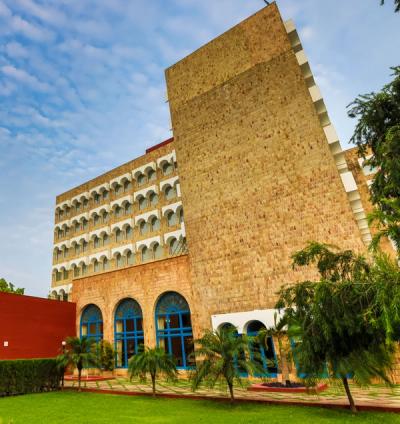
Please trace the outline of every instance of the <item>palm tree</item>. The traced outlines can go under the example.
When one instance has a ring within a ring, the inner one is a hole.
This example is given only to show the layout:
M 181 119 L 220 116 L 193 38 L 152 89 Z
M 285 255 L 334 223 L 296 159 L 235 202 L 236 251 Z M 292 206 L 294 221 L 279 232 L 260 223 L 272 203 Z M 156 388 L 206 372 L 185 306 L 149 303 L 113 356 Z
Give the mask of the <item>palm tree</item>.
M 66 340 L 66 351 L 61 355 L 58 358 L 60 366 L 66 367 L 71 365 L 77 368 L 78 372 L 78 391 L 81 391 L 81 379 L 82 369 L 85 367 L 98 367 L 98 361 L 97 356 L 94 350 L 95 340 L 86 336 L 82 336 L 81 338 L 77 337 L 68 337 Z
M 163 374 L 169 378 L 176 378 L 177 374 L 177 370 L 175 362 L 172 356 L 163 349 L 159 347 L 151 348 L 142 347 L 139 352 L 130 358 L 129 363 L 129 370 L 131 380 L 135 375 L 145 379 L 147 374 L 150 374 L 152 385 L 152 392 L 154 398 L 156 395 L 156 379 L 159 374 Z
M 256 363 L 250 360 L 249 349 L 250 338 L 244 335 L 238 336 L 235 328 L 222 328 L 214 332 L 209 330 L 195 343 L 200 345 L 195 351 L 195 355 L 198 359 L 196 369 L 191 376 L 192 382 L 192 389 L 195 391 L 204 380 L 212 387 L 222 378 L 226 381 L 229 391 L 231 403 L 234 401 L 234 383 L 242 384 L 241 370 L 249 374 L 253 374 L 261 371 Z
M 286 320 L 282 317 L 278 322 L 277 319 L 277 312 L 275 312 L 274 317 L 274 326 L 264 330 L 260 331 L 257 337 L 262 344 L 267 347 L 267 338 L 272 337 L 276 339 L 278 343 L 278 347 L 280 367 L 281 372 L 283 381 L 286 386 L 290 386 L 290 376 L 292 356 L 291 351 L 290 343 L 287 342 L 288 333 Z

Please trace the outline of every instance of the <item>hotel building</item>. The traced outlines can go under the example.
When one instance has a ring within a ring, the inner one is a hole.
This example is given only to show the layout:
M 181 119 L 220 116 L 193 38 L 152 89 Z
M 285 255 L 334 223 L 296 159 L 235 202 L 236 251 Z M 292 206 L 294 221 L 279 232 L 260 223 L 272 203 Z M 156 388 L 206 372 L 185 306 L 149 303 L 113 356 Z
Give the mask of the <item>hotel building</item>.
M 312 269 L 292 270 L 290 255 L 312 239 L 363 252 L 372 238 L 363 206 L 369 203 L 361 168 L 353 152 L 343 152 L 293 22 L 283 22 L 276 4 L 272 3 L 166 70 L 166 78 L 173 133 L 173 138 L 148 149 L 144 155 L 58 196 L 56 200 L 52 295 L 77 302 L 76 332 L 112 342 L 117 350 L 117 367 L 123 369 L 140 343 L 162 346 L 174 355 L 180 369 L 191 367 L 192 341 L 206 329 L 234 325 L 239 333 L 256 334 L 260 328 L 272 325 L 277 292 L 281 286 L 317 276 Z M 269 348 L 263 350 L 263 358 L 274 358 L 274 341 L 270 340 Z M 266 373 L 273 376 L 277 370 L 265 363 Z

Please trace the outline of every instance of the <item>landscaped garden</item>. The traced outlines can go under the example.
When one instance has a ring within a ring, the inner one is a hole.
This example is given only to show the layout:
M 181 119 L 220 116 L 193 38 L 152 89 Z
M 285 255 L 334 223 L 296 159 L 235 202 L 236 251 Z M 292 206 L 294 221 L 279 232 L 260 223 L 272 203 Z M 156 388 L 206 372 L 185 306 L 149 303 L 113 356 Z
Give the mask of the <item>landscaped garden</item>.
M 0 420 L 1 424 L 70 423 L 129 423 L 138 422 L 142 424 L 149 423 L 236 423 L 259 423 L 263 422 L 271 424 L 278 423 L 325 423 L 368 423 L 393 424 L 400 423 L 400 415 L 385 413 L 366 413 L 362 412 L 353 416 L 349 411 L 315 408 L 253 404 L 241 404 L 231 405 L 227 402 L 222 402 L 195 400 L 182 400 L 145 397 L 137 397 L 70 392 L 53 392 L 51 393 L 27 395 L 0 399 Z

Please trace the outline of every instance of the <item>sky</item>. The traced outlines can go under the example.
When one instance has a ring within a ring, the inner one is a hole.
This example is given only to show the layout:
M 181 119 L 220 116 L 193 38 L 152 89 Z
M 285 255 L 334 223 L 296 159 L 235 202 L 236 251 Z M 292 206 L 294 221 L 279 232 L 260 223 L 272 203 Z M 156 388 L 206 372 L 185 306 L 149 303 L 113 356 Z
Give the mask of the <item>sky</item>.
M 264 6 L 262 0 L 0 0 L 0 275 L 32 295 L 46 296 L 50 287 L 55 196 L 112 168 L 143 154 L 146 148 L 171 136 L 164 72 L 166 68 Z M 346 107 L 358 94 L 378 90 L 390 80 L 390 67 L 400 63 L 400 14 L 394 14 L 392 0 L 381 8 L 379 0 L 279 0 L 278 4 L 284 19 L 294 18 L 301 40 L 343 146 L 347 148 L 355 122 L 347 117 Z

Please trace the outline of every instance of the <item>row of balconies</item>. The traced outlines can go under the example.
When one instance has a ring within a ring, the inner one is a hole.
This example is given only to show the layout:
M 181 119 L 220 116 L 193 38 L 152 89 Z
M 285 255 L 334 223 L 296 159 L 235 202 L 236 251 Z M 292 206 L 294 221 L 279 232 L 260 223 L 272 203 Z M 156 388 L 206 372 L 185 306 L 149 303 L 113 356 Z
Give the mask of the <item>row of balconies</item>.
M 53 267 L 52 282 L 57 283 L 61 281 L 66 284 L 72 279 L 121 268 L 138 265 L 187 253 L 185 233 L 183 229 L 176 231 L 174 235 L 163 239 L 169 242 L 162 243 L 161 237 L 154 237 L 140 245 L 132 243 L 112 249 L 105 250 L 101 252 L 83 257 L 76 260 L 63 263 Z
M 133 220 L 128 220 L 117 227 L 105 227 L 101 229 L 56 245 L 53 252 L 53 264 L 61 263 L 71 259 L 78 258 L 82 256 L 104 250 L 106 248 L 111 248 L 133 242 L 138 243 L 151 237 L 161 236 L 162 237 L 166 236 L 164 241 L 167 242 L 169 235 L 184 227 L 183 216 L 175 213 L 173 221 L 165 218 L 161 220 L 153 216 L 147 221 L 142 220 L 138 225 L 134 226 Z
M 173 186 L 164 186 L 161 197 L 152 189 L 144 193 L 139 193 L 135 198 L 135 195 L 128 195 L 118 200 L 81 214 L 69 220 L 65 220 L 55 225 L 54 234 L 54 239 L 56 243 L 67 239 L 74 235 L 76 236 L 83 233 L 100 228 L 105 225 L 113 224 L 130 217 L 145 213 L 152 210 L 157 206 L 167 205 L 181 196 L 179 182 Z
M 55 222 L 58 223 L 104 204 L 110 203 L 110 201 L 117 200 L 122 197 L 129 194 L 135 193 L 135 191 L 144 189 L 149 185 L 153 184 L 164 177 L 172 177 L 177 176 L 176 171 L 177 167 L 175 157 L 175 150 L 173 152 L 161 158 L 157 162 L 152 162 L 114 179 L 110 181 L 97 186 L 86 192 L 84 192 L 56 205 L 55 216 Z

